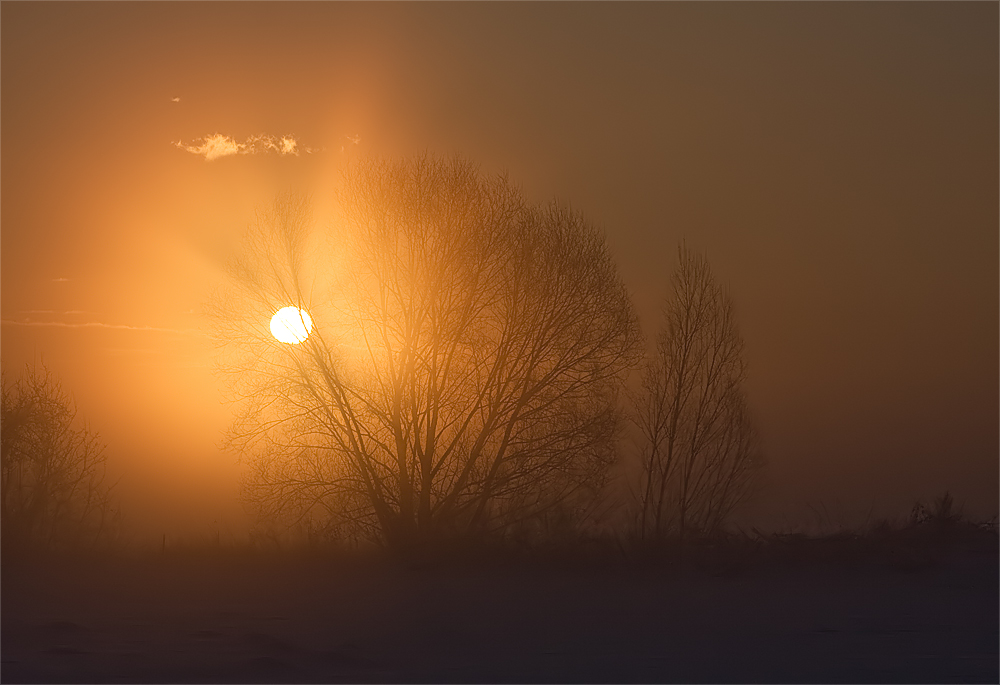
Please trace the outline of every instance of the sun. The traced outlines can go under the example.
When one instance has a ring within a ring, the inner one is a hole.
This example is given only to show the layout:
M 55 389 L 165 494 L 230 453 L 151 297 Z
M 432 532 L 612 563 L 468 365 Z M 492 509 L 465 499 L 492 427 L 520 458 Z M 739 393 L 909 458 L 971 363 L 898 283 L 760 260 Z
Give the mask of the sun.
M 305 340 L 311 332 L 313 324 L 310 316 L 306 311 L 293 306 L 289 306 L 281 309 L 274 314 L 270 322 L 270 330 L 273 336 L 280 342 L 291 344 L 298 344 Z

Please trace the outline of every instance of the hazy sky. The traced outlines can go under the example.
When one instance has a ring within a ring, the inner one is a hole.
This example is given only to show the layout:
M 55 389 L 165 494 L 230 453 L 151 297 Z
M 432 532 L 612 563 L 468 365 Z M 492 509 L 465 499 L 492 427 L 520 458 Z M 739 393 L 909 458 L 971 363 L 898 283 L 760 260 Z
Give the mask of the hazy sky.
M 998 292 L 998 80 L 998 7 L 996 3 L 396 4 L 292 3 L 3 3 L 0 12 L 2 169 L 2 359 L 8 375 L 30 360 L 44 360 L 76 398 L 82 415 L 103 437 L 132 522 L 152 531 L 239 529 L 235 457 L 218 449 L 231 412 L 212 369 L 214 350 L 204 309 L 256 208 L 288 189 L 313 193 L 320 217 L 330 212 L 330 191 L 349 156 L 460 152 L 490 173 L 505 169 L 533 201 L 560 199 L 604 229 L 649 335 L 653 337 L 679 240 L 708 253 L 717 277 L 731 285 L 751 364 L 749 392 L 771 465 L 757 508 L 773 517 L 823 503 L 833 515 L 872 505 L 889 510 L 949 490 L 976 513 L 995 514 L 998 500 Z

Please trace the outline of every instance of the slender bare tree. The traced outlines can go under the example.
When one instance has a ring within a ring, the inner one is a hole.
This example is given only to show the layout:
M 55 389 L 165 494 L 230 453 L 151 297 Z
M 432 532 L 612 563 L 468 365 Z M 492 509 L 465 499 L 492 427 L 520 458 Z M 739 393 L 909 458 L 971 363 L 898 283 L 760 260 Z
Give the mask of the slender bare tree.
M 0 407 L 0 504 L 4 552 L 17 552 L 29 547 L 47 549 L 95 545 L 117 532 L 118 517 L 111 498 L 111 490 L 105 483 L 105 463 L 104 446 L 89 428 L 75 426 L 76 408 L 47 369 L 28 366 L 16 381 L 9 382 L 4 372 Z
M 747 407 L 742 385 L 746 376 L 744 344 L 737 327 L 731 296 L 714 281 L 707 259 L 682 245 L 678 251 L 678 265 L 673 277 L 673 293 L 664 306 L 664 321 L 654 354 L 643 369 L 642 390 L 635 399 L 635 421 L 640 431 L 642 467 L 639 494 L 638 530 L 642 537 L 658 537 L 678 533 L 682 540 L 691 530 L 709 534 L 719 529 L 736 506 L 750 493 L 753 480 L 762 462 L 757 435 Z
M 641 341 L 631 302 L 600 235 L 578 215 L 556 206 L 530 207 L 505 177 L 483 177 L 469 162 L 425 157 L 399 162 L 369 161 L 348 171 L 340 195 L 342 218 L 332 224 L 325 247 L 312 249 L 308 201 L 284 196 L 257 219 L 245 256 L 235 268 L 237 288 L 219 307 L 220 339 L 235 356 L 229 369 L 244 410 L 230 435 L 251 465 L 244 493 L 265 515 L 307 517 L 324 525 L 354 528 L 399 549 L 439 538 L 509 532 L 556 509 L 575 510 L 587 506 L 603 483 L 621 421 L 618 398 L 624 372 L 638 361 Z M 300 344 L 284 345 L 268 337 L 266 325 L 272 313 L 287 305 L 309 312 L 313 332 Z M 311 267 L 305 253 L 319 257 Z

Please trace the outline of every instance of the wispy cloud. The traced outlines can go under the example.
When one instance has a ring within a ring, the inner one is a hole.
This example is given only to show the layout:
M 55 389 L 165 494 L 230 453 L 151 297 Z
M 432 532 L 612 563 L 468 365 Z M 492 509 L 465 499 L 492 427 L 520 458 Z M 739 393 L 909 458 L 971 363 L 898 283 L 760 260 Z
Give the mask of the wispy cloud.
M 71 280 L 67 278 L 55 278 L 51 280 L 53 281 L 51 282 L 68 282 Z
M 152 355 L 163 354 L 164 350 L 161 348 L 152 348 L 140 347 L 130 348 L 109 347 L 103 349 L 113 355 L 119 356 Z
M 206 161 L 211 161 L 224 157 L 235 155 L 260 154 L 272 152 L 284 156 L 290 155 L 297 156 L 303 151 L 308 154 L 314 152 L 311 148 L 301 147 L 296 139 L 290 135 L 277 137 L 269 135 L 262 135 L 252 136 L 241 142 L 220 133 L 216 133 L 187 145 L 180 141 L 174 142 L 175 146 L 190 153 L 203 156 Z
M 190 335 L 205 335 L 201 331 L 190 329 L 177 329 L 147 326 L 139 326 L 120 324 L 111 324 L 99 322 L 91 322 L 73 323 L 57 321 L 19 321 L 7 319 L 3 319 L 1 324 L 25 327 L 86 328 L 99 328 L 121 330 L 163 332 Z
M 345 137 L 349 142 L 348 146 L 341 145 L 341 152 L 345 152 L 347 147 L 351 145 L 359 145 L 361 141 L 360 136 L 356 134 L 355 136 L 345 135 Z
M 64 314 L 75 315 L 88 313 L 83 310 L 23 310 L 22 313 L 27 314 Z
M 202 145 L 185 145 L 180 141 L 174 143 L 177 147 L 192 153 L 204 156 L 207 162 L 223 157 L 241 153 L 241 145 L 234 140 L 226 136 L 220 134 L 216 134 L 203 139 Z
M 180 97 L 173 97 L 172 99 L 171 97 L 171 102 L 178 103 L 181 101 Z

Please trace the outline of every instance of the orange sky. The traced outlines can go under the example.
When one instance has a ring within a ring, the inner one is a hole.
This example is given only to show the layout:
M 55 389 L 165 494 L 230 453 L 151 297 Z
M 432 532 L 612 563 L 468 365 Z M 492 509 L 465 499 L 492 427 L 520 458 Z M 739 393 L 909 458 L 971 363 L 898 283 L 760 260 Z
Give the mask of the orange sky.
M 996 3 L 569 4 L 3 3 L 0 40 L 2 155 L 2 359 L 9 373 L 31 359 L 44 359 L 76 398 L 82 415 L 103 435 L 129 516 L 141 530 L 199 533 L 241 529 L 234 457 L 218 449 L 230 410 L 222 401 L 204 309 L 256 208 L 287 189 L 314 193 L 320 216 L 330 211 L 330 191 L 348 155 L 461 152 L 490 172 L 506 169 L 534 201 L 560 198 L 603 227 L 651 336 L 679 239 L 708 254 L 718 277 L 732 285 L 751 364 L 750 396 L 770 457 L 769 481 L 757 507 L 774 517 L 823 501 L 828 509 L 897 508 L 950 489 L 972 512 L 996 513 L 998 496 L 998 12 Z M 210 161 L 190 150 L 215 133 L 247 148 Z M 282 136 L 294 138 L 298 155 L 279 153 Z

